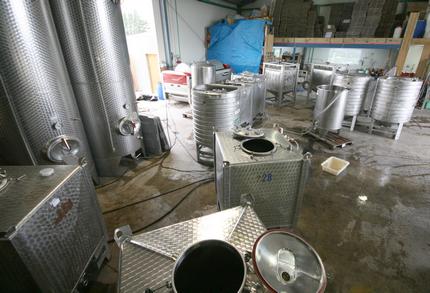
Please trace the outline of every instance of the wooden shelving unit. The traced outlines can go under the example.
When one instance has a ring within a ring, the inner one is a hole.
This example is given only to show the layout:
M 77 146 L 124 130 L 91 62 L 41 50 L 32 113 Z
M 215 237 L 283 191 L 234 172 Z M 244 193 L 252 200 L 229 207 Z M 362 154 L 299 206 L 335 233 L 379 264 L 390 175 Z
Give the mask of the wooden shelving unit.
M 400 48 L 402 40 L 401 38 L 283 38 L 275 37 L 273 47 L 296 47 L 329 48 L 362 48 L 385 49 L 396 49 Z M 420 38 L 415 40 L 421 40 Z

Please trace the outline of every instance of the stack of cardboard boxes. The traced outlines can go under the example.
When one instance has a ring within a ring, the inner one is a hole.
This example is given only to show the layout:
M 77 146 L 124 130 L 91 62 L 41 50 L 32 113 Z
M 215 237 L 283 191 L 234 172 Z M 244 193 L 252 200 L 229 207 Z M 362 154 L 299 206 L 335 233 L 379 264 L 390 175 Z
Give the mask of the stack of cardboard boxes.
M 315 36 L 315 27 L 317 19 L 317 13 L 315 8 L 312 4 L 312 0 L 287 0 L 281 1 L 277 0 L 275 4 L 273 19 L 274 34 L 278 37 L 311 37 Z
M 391 37 L 394 27 L 395 14 L 398 0 L 358 0 L 354 6 L 350 25 L 347 34 L 348 37 Z

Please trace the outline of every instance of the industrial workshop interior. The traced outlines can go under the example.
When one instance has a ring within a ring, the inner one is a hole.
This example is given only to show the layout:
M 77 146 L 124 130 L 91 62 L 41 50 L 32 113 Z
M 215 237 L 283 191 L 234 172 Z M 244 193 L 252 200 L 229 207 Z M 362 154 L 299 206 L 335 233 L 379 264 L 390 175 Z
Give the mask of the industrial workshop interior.
M 261 293 L 268 292 L 291 293 L 430 293 L 430 1 L 416 0 L 0 0 L 0 292 L 95 293 L 133 292 L 150 293 Z

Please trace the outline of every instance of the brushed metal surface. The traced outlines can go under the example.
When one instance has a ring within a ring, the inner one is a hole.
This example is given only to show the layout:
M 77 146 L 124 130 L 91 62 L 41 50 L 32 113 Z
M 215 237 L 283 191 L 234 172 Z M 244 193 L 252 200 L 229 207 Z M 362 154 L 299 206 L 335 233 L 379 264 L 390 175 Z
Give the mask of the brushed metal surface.
M 13 257 L 7 257 L 8 263 L 4 262 L 4 250 L 0 248 L 1 267 L 15 267 L 20 272 L 28 272 L 31 277 L 27 276 L 26 283 L 20 285 L 26 288 L 26 292 L 33 292 L 38 289 L 42 292 L 71 292 L 76 286 L 87 266 L 101 246 L 107 247 L 105 227 L 97 201 L 94 187 L 82 167 L 55 165 L 51 166 L 0 166 L 6 170 L 9 177 L 13 179 L 6 189 L 0 192 L 0 244 L 8 246 L 13 253 Z M 17 285 L 14 280 L 1 276 L 3 289 L 10 293 Z M 54 168 L 54 174 L 48 177 L 42 177 L 38 172 L 45 167 Z M 38 288 L 30 287 L 36 283 Z
M 130 70 L 128 53 L 120 6 L 119 2 L 109 0 L 89 1 L 81 1 L 51 0 L 51 6 L 52 12 L 72 84 L 99 174 L 103 176 L 119 176 L 125 171 L 119 164 L 122 157 L 136 152 L 141 147 L 141 143 L 137 136 L 138 132 L 134 135 L 121 135 L 118 130 L 118 124 L 122 118 L 137 114 L 137 108 Z
M 299 64 L 282 62 L 278 63 L 272 62 L 270 63 L 264 63 L 264 74 L 266 78 L 267 89 L 276 92 L 289 92 L 295 90 L 295 89 L 299 67 Z
M 365 98 L 363 102 L 362 110 L 365 112 L 368 112 L 370 115 L 370 111 L 373 101 L 373 99 L 377 82 L 377 78 L 372 76 L 369 82 L 368 87 Z
M 341 129 L 345 114 L 345 110 L 347 99 L 348 90 L 346 88 L 338 86 L 321 85 L 317 87 L 317 97 L 313 114 L 314 120 L 317 121 L 317 125 L 318 129 L 335 131 Z
M 419 97 L 420 90 L 423 82 L 419 79 L 414 78 L 392 77 L 380 77 L 377 82 L 376 89 L 371 112 L 371 117 L 376 120 L 391 123 L 404 123 L 409 121 L 412 115 L 416 103 Z
M 254 87 L 251 83 L 242 82 L 239 80 L 226 80 L 225 83 L 232 86 L 238 87 L 240 98 L 240 126 L 248 126 L 252 125 L 253 121 L 253 113 L 252 109 L 253 103 Z
M 203 61 L 199 62 L 195 62 L 191 65 L 192 89 L 200 85 L 216 83 L 216 68 L 215 64 L 213 64 L 207 61 Z
M 277 131 L 270 129 L 262 129 L 266 137 L 276 145 L 276 151 L 269 155 L 261 156 L 247 154 L 240 147 L 241 141 L 233 138 L 232 132 L 215 132 L 215 152 L 216 186 L 217 198 L 221 209 L 225 209 L 240 205 L 242 194 L 250 194 L 254 201 L 254 208 L 259 217 L 267 227 L 294 226 L 301 203 L 302 190 L 308 169 L 308 162 L 300 152 L 292 151 L 290 143 Z
M 310 81 L 311 89 L 313 90 L 317 90 L 317 87 L 321 85 L 327 85 L 331 84 L 335 71 L 335 66 L 331 65 L 321 64 L 312 64 L 311 68 Z
M 24 144 L 27 150 L 25 156 L 34 158 L 30 161 L 24 160 L 10 163 L 41 164 L 53 164 L 48 159 L 44 150 L 46 144 L 54 138 L 64 135 L 77 138 L 81 144 L 78 157 L 85 156 L 88 162 L 88 171 L 96 178 L 95 167 L 76 103 L 53 22 L 48 0 L 31 1 L 19 0 L 0 1 L 0 71 L 2 91 L 0 90 L 1 108 L 0 112 L 7 113 L 6 124 L 2 125 L 2 131 L 9 139 L 0 141 L 0 152 L 12 152 L 9 157 L 16 157 L 22 154 Z M 17 147 L 12 149 L 10 145 L 12 139 L 18 142 Z M 9 136 L 12 131 L 15 137 Z
M 253 121 L 259 120 L 263 119 L 265 114 L 266 88 L 266 77 L 262 74 L 256 74 L 248 72 L 244 72 L 240 74 L 233 77 L 233 82 L 245 83 L 251 85 L 253 89 L 252 90 L 252 104 L 251 108 Z
M 347 96 L 346 103 L 345 112 L 345 116 L 355 116 L 359 114 L 362 108 L 363 102 L 366 96 L 368 88 L 369 83 L 372 77 L 364 74 L 347 74 L 335 73 L 333 80 L 333 85 L 345 87 L 349 89 Z
M 260 235 L 266 231 L 266 229 L 252 208 L 248 207 L 238 207 L 179 223 L 145 233 L 132 236 L 132 240 L 145 245 L 157 245 L 157 248 L 166 250 L 175 254 L 179 255 L 190 245 L 196 242 L 207 239 L 214 239 L 225 240 L 234 246 L 243 253 L 247 251 L 251 251 L 254 243 Z M 171 280 L 171 275 L 174 263 L 172 259 L 140 246 L 126 241 L 121 245 L 118 290 L 121 292 L 142 292 L 148 288 L 154 289 L 163 286 L 167 282 Z M 248 272 L 247 281 L 248 285 L 252 283 L 252 277 Z M 165 287 L 156 291 L 158 292 L 172 292 Z
M 193 105 L 193 124 L 194 136 L 197 143 L 208 148 L 213 149 L 213 135 L 214 129 L 219 131 L 232 130 L 235 126 L 239 126 L 240 122 L 240 94 L 237 87 L 226 85 L 211 84 L 209 85 L 201 85 L 194 88 L 192 92 Z
M 305 288 L 305 292 L 314 293 L 319 293 L 324 292 L 327 280 L 324 266 L 317 252 L 304 240 L 298 236 L 287 231 L 273 230 L 275 231 L 268 231 L 261 237 L 257 240 L 253 254 L 253 261 L 260 275 L 271 288 L 275 292 L 303 293 Z

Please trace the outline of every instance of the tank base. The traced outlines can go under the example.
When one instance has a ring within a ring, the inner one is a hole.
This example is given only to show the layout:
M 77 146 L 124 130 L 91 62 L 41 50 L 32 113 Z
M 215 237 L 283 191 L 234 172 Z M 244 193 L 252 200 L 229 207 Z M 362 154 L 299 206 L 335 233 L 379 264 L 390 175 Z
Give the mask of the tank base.
M 354 131 L 357 120 L 357 115 L 355 116 L 351 116 L 347 117 L 346 115 L 342 124 L 343 127 L 347 127 L 351 130 L 349 131 Z M 349 117 L 351 117 L 351 121 L 349 121 Z
M 277 92 L 273 91 L 267 91 L 274 95 L 273 97 L 267 97 L 266 99 L 266 103 L 273 105 L 277 107 L 281 107 L 289 105 L 295 105 L 296 101 L 296 91 L 295 89 L 292 91 L 281 91 Z
M 209 148 L 198 143 L 196 143 L 197 157 L 197 161 L 201 164 L 207 166 L 213 167 L 214 165 L 214 154 L 213 150 Z
M 373 134 L 374 132 L 379 133 L 381 133 L 390 136 L 392 139 L 397 140 L 399 139 L 402 131 L 403 125 L 405 123 L 392 123 L 384 122 L 372 119 L 369 126 L 368 132 L 369 134 Z
M 95 161 L 97 168 L 98 173 L 100 177 L 118 177 L 123 175 L 126 171 L 130 169 L 131 165 L 128 161 L 124 160 L 125 156 L 123 157 L 115 157 L 103 159 L 95 159 Z M 135 160 L 131 159 L 130 158 L 130 162 Z

